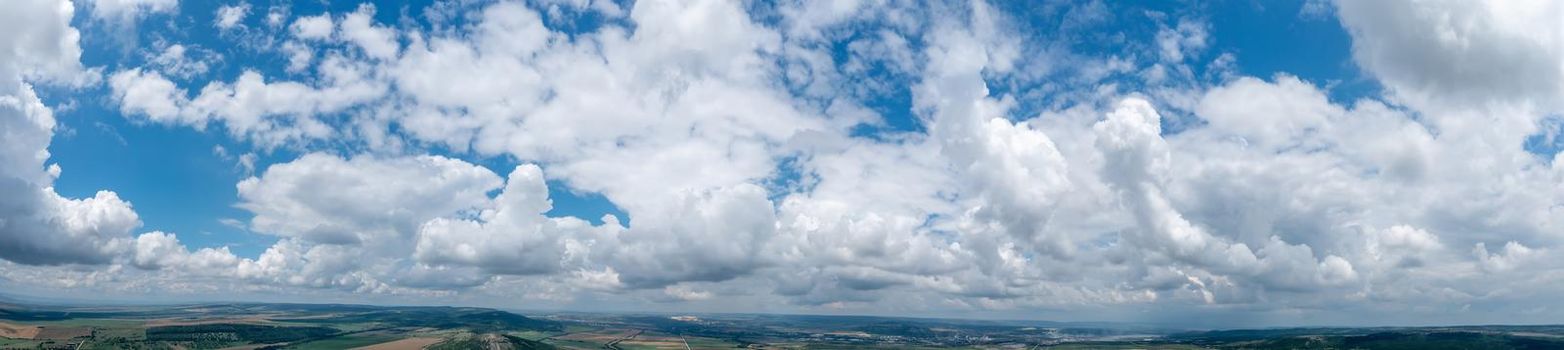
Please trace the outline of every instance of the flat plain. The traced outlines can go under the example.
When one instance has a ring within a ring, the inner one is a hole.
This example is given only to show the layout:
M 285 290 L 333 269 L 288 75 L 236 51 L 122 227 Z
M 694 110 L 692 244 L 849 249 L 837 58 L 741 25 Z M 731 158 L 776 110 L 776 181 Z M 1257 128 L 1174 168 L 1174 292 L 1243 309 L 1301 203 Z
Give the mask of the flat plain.
M 444 349 L 557 349 L 666 350 L 724 349 L 1145 349 L 1168 350 L 1211 349 L 1564 349 L 1564 326 L 1493 326 L 1350 328 L 1289 328 L 1234 330 L 1200 330 L 1148 324 L 1067 323 L 1039 321 L 999 321 L 851 316 L 724 314 L 671 315 L 552 312 L 518 312 L 466 307 L 391 307 L 354 305 L 268 304 L 243 303 L 152 306 L 46 306 L 0 303 L 0 349 L 266 349 L 368 349 L 377 350 Z

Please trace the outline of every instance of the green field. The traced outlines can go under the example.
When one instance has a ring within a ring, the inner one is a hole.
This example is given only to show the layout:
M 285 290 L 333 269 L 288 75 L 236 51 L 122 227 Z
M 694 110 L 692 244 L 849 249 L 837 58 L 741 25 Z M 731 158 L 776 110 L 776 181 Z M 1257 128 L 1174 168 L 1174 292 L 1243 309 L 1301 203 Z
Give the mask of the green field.
M 330 338 L 295 345 L 287 347 L 286 349 L 314 350 L 346 349 L 365 346 L 398 340 L 406 337 L 404 335 L 380 333 L 379 334 L 361 335 L 353 335 Z
M 138 327 L 106 327 L 104 328 L 95 328 L 93 337 L 96 339 L 103 339 L 118 338 L 130 340 L 136 340 L 145 339 L 145 329 Z
M 553 338 L 543 342 L 560 347 L 576 349 L 599 349 L 603 348 L 603 344 L 584 341 Z
M 570 333 L 588 332 L 593 331 L 599 330 L 602 328 L 597 327 L 578 325 L 566 325 L 563 332 Z
M 13 348 L 29 348 L 34 347 L 44 342 L 40 341 L 22 339 L 0 338 L 0 347 Z
M 731 348 L 738 347 L 738 344 L 733 342 L 722 340 L 709 338 L 687 337 L 684 340 L 693 348 Z
M 363 323 L 354 323 L 332 324 L 327 326 L 338 329 L 345 332 L 354 332 L 385 327 L 385 325 L 380 323 L 365 322 Z M 301 322 L 295 325 L 303 325 Z
M 507 334 L 529 340 L 538 340 L 561 333 L 555 332 L 529 331 L 521 331 L 517 332 L 508 332 Z
M 46 321 L 28 322 L 31 324 L 43 326 L 79 326 L 108 328 L 112 327 L 121 328 L 137 328 L 142 326 L 147 321 L 139 320 L 105 319 L 84 318 L 80 319 L 72 319 L 52 321 Z

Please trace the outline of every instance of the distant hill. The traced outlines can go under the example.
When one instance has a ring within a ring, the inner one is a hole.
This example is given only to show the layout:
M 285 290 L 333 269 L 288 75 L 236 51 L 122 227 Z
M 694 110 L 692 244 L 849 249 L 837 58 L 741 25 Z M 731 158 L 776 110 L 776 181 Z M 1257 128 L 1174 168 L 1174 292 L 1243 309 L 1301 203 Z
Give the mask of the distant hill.
M 330 304 L 221 303 L 159 306 L 103 306 L 87 307 L 18 304 L 0 304 L 0 319 L 17 326 L 6 337 L 0 337 L 0 347 L 47 348 L 58 346 L 69 348 L 75 340 L 92 345 L 87 349 L 219 349 L 236 347 L 262 349 L 325 348 L 349 348 L 394 341 L 413 340 L 445 349 L 554 349 L 552 344 L 517 337 L 510 334 L 558 334 L 564 329 L 563 323 L 551 320 L 536 319 L 509 312 L 483 308 L 461 307 L 394 307 Z
M 1322 328 L 1298 328 L 1243 330 L 1228 330 L 1182 333 L 1169 336 L 1167 340 L 1219 348 L 1248 349 L 1503 349 L 1564 349 L 1564 336 L 1559 335 L 1564 328 L 1559 326 L 1456 326 L 1450 327 Z
M 297 317 L 277 316 L 272 320 L 299 323 L 379 323 L 399 327 L 466 328 L 481 332 L 500 330 L 523 330 L 556 331 L 564 328 L 559 322 L 535 319 L 504 311 L 484 308 L 458 307 L 395 307 L 341 304 L 296 304 L 228 303 L 182 305 L 161 307 L 150 306 L 130 307 L 81 307 L 43 306 L 0 303 L 0 320 L 29 321 L 54 321 L 87 318 L 147 319 L 245 317 L 258 314 L 301 315 Z
M 324 307 L 309 310 L 314 312 L 327 311 L 346 311 L 350 313 L 329 317 L 290 319 L 278 319 L 278 321 L 305 323 L 351 323 L 374 322 L 400 327 L 464 328 L 479 332 L 489 332 L 507 330 L 559 331 L 563 329 L 563 325 L 558 322 L 530 318 L 509 312 L 480 308 L 444 307 L 391 307 L 368 309 L 361 309 L 357 307 L 345 307 L 341 309 L 334 309 Z

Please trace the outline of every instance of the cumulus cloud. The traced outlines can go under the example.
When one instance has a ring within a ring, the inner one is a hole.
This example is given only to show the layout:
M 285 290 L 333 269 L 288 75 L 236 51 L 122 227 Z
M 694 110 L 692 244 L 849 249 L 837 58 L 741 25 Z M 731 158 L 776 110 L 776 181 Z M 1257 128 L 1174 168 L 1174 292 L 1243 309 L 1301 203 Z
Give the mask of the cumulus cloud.
M 159 53 L 150 56 L 148 60 L 152 65 L 156 66 L 166 75 L 182 78 L 187 78 L 206 73 L 216 61 L 222 57 L 213 52 L 199 48 L 190 48 L 180 44 L 169 44 Z
M 76 11 L 70 1 L 31 0 L 10 4 L 11 9 L 0 15 L 5 31 L 12 34 L 0 39 L 0 44 L 8 49 L 0 57 L 0 76 L 10 94 L 14 94 L 16 88 L 11 86 L 20 83 L 19 78 L 56 79 L 70 75 L 82 69 L 80 58 L 82 51 L 79 45 L 80 32 L 69 24 Z
M 1554 24 L 1564 12 L 1564 6 L 1547 1 L 1526 1 L 1487 3 L 1440 1 L 1425 3 L 1402 1 L 1367 3 L 1341 1 L 1336 3 L 1339 20 L 1351 33 L 1354 62 L 1385 87 L 1389 100 L 1417 109 L 1449 144 L 1463 144 L 1470 157 L 1479 157 L 1492 168 L 1510 169 L 1518 165 L 1507 157 L 1521 153 L 1513 145 L 1516 138 L 1547 133 L 1545 119 L 1564 110 L 1564 50 L 1564 29 Z
M 1449 100 L 1459 104 L 1479 104 L 1492 102 L 1540 104 L 1560 109 L 1560 89 L 1564 87 L 1564 65 L 1559 64 L 1559 57 L 1564 54 L 1564 28 L 1554 25 L 1558 17 L 1564 14 L 1564 6 L 1548 1 L 1481 2 L 1439 1 L 1425 3 L 1410 1 L 1367 2 L 1337 1 L 1338 17 L 1353 36 L 1353 54 L 1356 62 L 1386 85 L 1397 96 L 1419 104 L 1434 104 Z
M 131 264 L 139 268 L 152 270 L 165 268 L 176 269 L 184 273 L 222 275 L 240 260 L 225 247 L 219 248 L 203 248 L 191 253 L 173 234 L 155 231 L 138 235 L 134 242 L 134 252 L 131 256 Z
M 271 166 L 261 175 L 243 180 L 238 185 L 239 207 L 256 214 L 250 223 L 257 231 L 319 243 L 336 244 L 357 244 L 363 241 L 408 239 L 425 220 L 473 207 L 487 199 L 485 193 L 500 186 L 500 179 L 487 169 L 457 160 L 434 156 L 380 160 L 367 156 L 349 160 L 326 154 L 308 154 L 294 161 Z
M 373 58 L 386 59 L 397 55 L 400 45 L 397 41 L 396 34 L 392 29 L 377 24 L 372 19 L 376 11 L 373 5 L 365 4 L 360 6 L 358 10 L 345 16 L 340 23 L 340 32 L 344 39 L 360 47 L 366 55 Z M 311 35 L 322 35 L 317 28 L 309 28 Z
M 459 160 L 436 156 L 396 157 L 361 156 L 350 159 L 316 153 L 273 166 L 239 184 L 240 207 L 254 214 L 247 227 L 254 231 L 284 237 L 255 259 L 244 259 L 229 267 L 233 275 L 246 280 L 303 287 L 391 293 L 406 290 L 435 290 L 472 287 L 486 283 L 495 275 L 537 275 L 584 269 L 591 254 L 589 243 L 596 228 L 579 219 L 544 217 L 550 203 L 540 170 L 534 165 L 518 166 L 505 181 L 486 168 Z M 500 190 L 492 199 L 487 193 Z
M 493 200 L 492 207 L 484 210 L 473 220 L 438 218 L 424 223 L 419 229 L 414 255 L 421 262 L 437 265 L 464 265 L 481 267 L 493 273 L 506 274 L 542 274 L 560 271 L 567 254 L 581 252 L 568 252 L 565 239 L 567 234 L 587 228 L 589 224 L 573 218 L 555 219 L 547 218 L 542 215 L 551 208 L 541 171 L 536 165 L 523 165 L 515 169 L 508 177 L 503 191 Z
M 175 11 L 178 6 L 178 0 L 92 0 L 88 2 L 91 6 L 91 13 L 94 18 L 105 20 L 114 20 L 124 22 L 128 22 L 137 20 L 144 16 L 155 13 L 166 13 Z
M 1161 28 L 1156 36 L 1157 44 L 1162 59 L 1171 63 L 1181 62 L 1204 49 L 1208 44 L 1208 36 L 1207 31 L 1203 23 L 1185 19 L 1179 21 L 1176 26 Z
M 213 24 L 219 29 L 226 30 L 242 27 L 242 23 L 250 13 L 251 7 L 248 3 L 242 2 L 232 5 L 224 5 L 217 10 Z
M 677 300 L 684 301 L 696 301 L 710 299 L 713 295 L 711 292 L 698 290 L 692 288 L 688 286 L 673 286 L 671 285 L 664 288 L 664 293 L 668 296 Z
M 633 287 L 656 287 L 682 281 L 724 281 L 750 273 L 762 262 L 759 251 L 766 239 L 774 234 L 776 223 L 774 210 L 762 189 L 751 184 L 681 194 L 658 211 L 638 211 L 636 225 L 629 231 L 617 236 L 617 240 L 607 243 L 622 280 Z
M 1097 132 L 1098 147 L 1105 153 L 1104 176 L 1120 194 L 1138 223 L 1127 238 L 1140 249 L 1225 275 L 1253 277 L 1264 283 L 1286 288 L 1306 288 L 1318 285 L 1338 284 L 1357 278 L 1350 262 L 1333 255 L 1316 258 L 1310 246 L 1290 244 L 1273 235 L 1256 250 L 1244 243 L 1234 243 L 1212 234 L 1186 218 L 1167 198 L 1165 186 L 1172 162 L 1167 143 L 1160 136 L 1160 117 L 1145 100 L 1129 99 L 1092 128 Z
M 1491 253 L 1484 243 L 1479 243 L 1473 248 L 1472 253 L 1479 261 L 1479 265 L 1483 270 L 1491 272 L 1507 272 L 1515 269 L 1535 258 L 1539 254 L 1534 249 L 1513 241 L 1506 243 L 1500 251 Z
M 297 18 L 290 27 L 292 34 L 297 37 L 303 39 L 323 40 L 330 38 L 334 30 L 334 23 L 332 18 L 328 15 L 317 15 Z
M 1329 119 L 1342 113 L 1341 108 L 1328 102 L 1323 92 L 1311 85 L 1291 76 L 1280 76 L 1274 84 L 1252 77 L 1242 77 L 1225 85 L 1211 89 L 1201 99 L 1195 110 L 1213 129 L 1220 129 L 1240 138 L 1245 145 L 1263 149 L 1278 150 L 1294 147 L 1316 147 L 1320 145 L 1298 144 L 1293 142 L 1309 141 L 1312 136 L 1330 123 Z
M 69 2 L 49 1 L 26 1 L 14 4 L 1 16 L 9 29 L 7 39 L 0 39 L 4 54 L 0 54 L 0 134 L 6 139 L 0 147 L 0 190 L 8 195 L 0 196 L 0 258 L 23 264 L 106 264 L 127 249 L 130 231 L 141 225 L 130 204 L 111 191 L 98 191 L 93 197 L 80 199 L 61 197 L 52 186 L 62 170 L 58 165 L 45 165 L 50 155 L 47 149 L 57 126 L 53 111 L 41 101 L 25 78 L 43 75 L 68 75 L 79 68 L 80 49 L 77 44 L 78 32 L 69 26 L 74 9 Z
M 329 76 L 327 86 L 315 87 L 289 81 L 269 82 L 257 71 L 244 71 L 233 83 L 211 82 L 194 97 L 161 74 L 144 71 L 138 68 L 116 72 L 109 79 L 114 98 L 119 102 L 120 110 L 128 115 L 141 115 L 155 122 L 188 125 L 199 128 L 218 120 L 234 135 L 252 140 L 260 144 L 274 146 L 323 139 L 335 134 L 334 130 L 322 120 L 322 114 L 339 112 L 356 104 L 375 99 L 385 93 L 386 86 L 365 79 L 354 64 L 340 57 L 330 57 L 322 71 Z
M 182 105 L 187 104 L 186 98 L 173 82 L 167 79 L 160 73 L 153 71 L 143 71 L 139 68 L 116 73 L 110 77 L 109 84 L 115 92 L 115 98 L 120 101 L 120 110 L 124 113 L 136 113 L 145 115 L 154 120 L 165 120 L 172 121 L 180 118 Z

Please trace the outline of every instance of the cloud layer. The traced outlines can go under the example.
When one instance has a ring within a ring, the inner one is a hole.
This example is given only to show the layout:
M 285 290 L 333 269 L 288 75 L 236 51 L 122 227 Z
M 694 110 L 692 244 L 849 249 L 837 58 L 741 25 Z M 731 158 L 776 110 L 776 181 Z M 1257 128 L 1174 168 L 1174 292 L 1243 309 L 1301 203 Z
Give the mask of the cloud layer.
M 1200 17 L 1155 13 L 1158 29 L 1106 58 L 1072 51 L 1066 40 L 1023 36 L 1043 25 L 983 2 L 919 5 L 871 2 L 748 4 L 726 1 L 573 2 L 538 6 L 509 2 L 431 7 L 416 21 L 386 22 L 375 5 L 311 16 L 250 19 L 250 5 L 225 6 L 211 24 L 286 67 L 239 67 L 231 77 L 214 77 L 181 45 L 165 64 L 109 68 L 98 81 L 84 79 L 71 3 L 26 1 L 17 7 L 0 65 L 0 182 L 0 213 L 0 277 L 48 288 L 81 287 L 137 292 L 156 282 L 192 293 L 235 291 L 262 294 L 378 296 L 521 307 L 550 303 L 599 301 L 612 305 L 695 305 L 713 310 L 758 311 L 743 304 L 788 305 L 778 310 L 1048 316 L 1095 310 L 1117 320 L 1190 313 L 1353 322 L 1355 313 L 1400 312 L 1375 322 L 1475 322 L 1521 313 L 1540 320 L 1557 313 L 1550 297 L 1564 287 L 1553 270 L 1564 224 L 1564 168 L 1557 155 L 1527 150 L 1526 139 L 1556 137 L 1564 64 L 1564 28 L 1549 21 L 1564 9 L 1549 2 L 1342 2 L 1332 9 L 1351 36 L 1352 60 L 1385 89 L 1349 100 L 1334 99 L 1329 88 L 1286 73 L 1258 78 L 1237 73 L 1232 52 L 1216 52 Z M 61 168 L 46 164 L 55 121 L 30 84 L 103 84 L 115 109 L 136 122 L 221 133 L 266 152 L 282 149 L 300 156 L 261 169 L 235 185 L 245 229 L 277 239 L 258 257 L 240 257 L 221 247 L 189 249 L 172 232 L 144 232 L 130 203 L 108 190 L 86 199 L 63 198 L 50 187 Z M 602 195 L 628 215 L 595 221 L 547 215 L 559 190 Z M 170 2 L 97 2 L 91 15 L 127 20 L 178 8 Z M 1099 3 L 1062 8 L 1061 33 L 1088 35 Z M 590 29 L 559 24 L 599 18 Z

